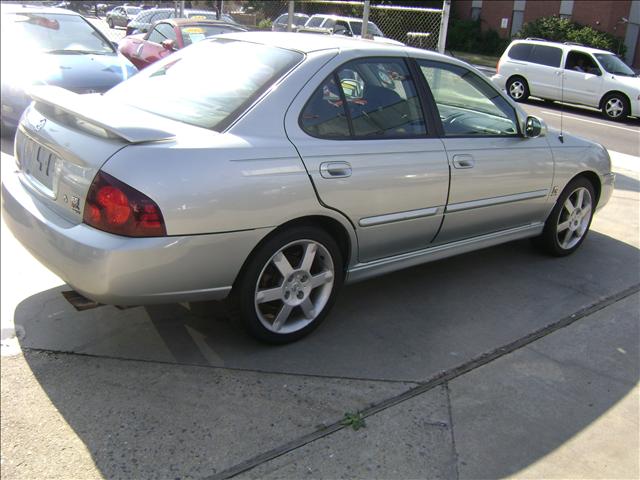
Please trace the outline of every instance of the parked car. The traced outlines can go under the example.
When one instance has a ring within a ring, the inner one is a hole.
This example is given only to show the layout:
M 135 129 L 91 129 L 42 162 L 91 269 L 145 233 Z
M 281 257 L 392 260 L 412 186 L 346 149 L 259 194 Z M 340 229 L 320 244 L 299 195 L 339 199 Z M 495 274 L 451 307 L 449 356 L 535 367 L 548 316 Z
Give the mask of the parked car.
M 345 17 L 334 15 L 329 15 L 317 14 L 310 17 L 303 27 L 298 27 L 297 31 L 307 33 L 335 34 L 358 38 L 362 37 L 362 29 L 363 23 L 362 19 L 353 17 Z M 389 43 L 399 45 L 403 45 L 402 43 L 392 39 L 386 38 L 380 29 L 374 23 L 369 21 L 367 25 L 368 34 L 372 36 L 373 40 L 385 43 Z
M 163 20 L 155 24 L 149 33 L 129 36 L 120 41 L 118 50 L 138 68 L 141 69 L 170 54 L 175 51 L 211 36 L 226 33 L 246 31 L 244 28 L 221 21 L 181 19 L 174 19 L 170 20 Z
M 274 21 L 272 25 L 272 31 L 278 31 L 282 32 L 287 31 L 288 23 L 288 13 L 284 13 L 278 17 Z M 309 16 L 305 14 L 299 13 L 294 13 L 293 18 L 292 24 L 292 28 L 294 31 L 299 27 L 303 26 L 309 18 Z
M 125 57 L 118 53 L 115 47 L 104 35 L 82 16 L 75 12 L 55 8 L 18 6 L 3 4 L 1 19 L 2 50 L 1 59 L 2 124 L 11 128 L 16 127 L 22 113 L 31 101 L 25 91 L 32 86 L 39 84 L 56 85 L 78 93 L 101 93 L 135 74 L 138 70 Z
M 138 15 L 142 10 L 140 7 L 132 6 L 118 6 L 107 13 L 106 17 L 106 21 L 108 25 L 112 29 L 116 27 L 127 27 L 130 21 Z
M 524 101 L 530 96 L 592 107 L 602 110 L 604 116 L 612 120 L 621 120 L 630 115 L 640 117 L 640 77 L 617 56 L 611 52 L 587 47 L 571 43 L 560 43 L 528 38 L 530 39 L 513 41 L 503 54 L 497 66 L 497 73 L 492 78 L 495 84 L 506 90 L 510 97 L 516 101 Z
M 144 10 L 137 15 L 127 26 L 126 35 L 130 35 L 136 33 L 145 33 L 149 31 L 154 23 L 160 20 L 176 18 L 176 9 L 172 8 L 153 8 L 155 9 Z M 198 10 L 185 9 L 183 17 L 195 20 L 217 20 L 217 13 L 214 11 Z M 235 25 L 239 25 L 229 14 L 223 14 L 219 20 Z
M 259 339 L 280 343 L 296 340 L 314 329 L 328 313 L 342 284 L 512 240 L 533 237 L 549 252 L 560 257 L 575 252 L 585 240 L 594 212 L 609 202 L 614 180 L 609 155 L 603 146 L 565 133 L 564 143 L 537 118 L 528 115 L 478 71 L 461 61 L 429 51 L 333 36 L 269 32 L 246 32 L 205 39 L 150 66 L 102 96 L 85 99 L 54 87 L 37 88 L 16 136 L 16 169 L 2 174 L 2 216 L 16 238 L 79 293 L 103 304 L 130 305 L 230 298 L 241 321 Z

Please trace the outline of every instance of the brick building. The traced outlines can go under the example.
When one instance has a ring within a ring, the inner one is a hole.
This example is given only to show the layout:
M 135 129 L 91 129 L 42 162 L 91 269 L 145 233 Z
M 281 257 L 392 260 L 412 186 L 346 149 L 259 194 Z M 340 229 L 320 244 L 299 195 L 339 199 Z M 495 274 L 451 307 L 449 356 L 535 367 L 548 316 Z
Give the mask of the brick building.
M 634 68 L 640 68 L 640 0 L 452 0 L 452 10 L 460 19 L 480 19 L 483 29 L 494 29 L 504 38 L 511 37 L 520 30 L 523 24 L 545 16 L 557 15 L 614 35 L 623 39 L 627 49 L 624 60 Z

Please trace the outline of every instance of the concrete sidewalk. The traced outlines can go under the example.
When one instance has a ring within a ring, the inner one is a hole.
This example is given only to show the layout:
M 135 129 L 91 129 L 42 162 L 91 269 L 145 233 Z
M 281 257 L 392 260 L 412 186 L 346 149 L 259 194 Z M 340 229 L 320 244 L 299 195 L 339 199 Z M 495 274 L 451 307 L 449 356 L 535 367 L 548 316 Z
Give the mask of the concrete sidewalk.
M 639 478 L 638 455 L 639 295 L 637 291 L 606 301 L 565 321 L 572 322 L 506 354 L 499 352 L 482 366 L 483 360 L 450 379 L 413 384 L 256 373 L 31 351 L 2 359 L 2 478 L 229 478 L 385 478 Z M 364 412 L 366 425 L 357 430 L 339 423 L 345 412 Z

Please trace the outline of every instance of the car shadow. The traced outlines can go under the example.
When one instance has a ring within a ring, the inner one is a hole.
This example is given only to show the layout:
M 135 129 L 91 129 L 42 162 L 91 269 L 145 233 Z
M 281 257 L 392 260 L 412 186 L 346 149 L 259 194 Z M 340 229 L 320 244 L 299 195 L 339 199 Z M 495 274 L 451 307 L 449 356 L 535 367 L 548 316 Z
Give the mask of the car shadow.
M 640 192 L 640 183 L 637 178 L 635 178 L 622 174 L 618 172 L 615 177 L 615 189 L 620 190 L 634 192 Z
M 20 343 L 32 373 L 56 408 L 85 444 L 98 468 L 107 475 L 114 456 L 124 455 L 127 445 L 111 446 L 109 456 L 102 447 L 101 438 L 112 433 L 114 427 L 110 419 L 99 414 L 109 407 L 110 399 L 94 395 L 94 390 L 77 379 L 84 374 L 81 361 L 64 363 L 71 370 L 62 376 L 50 376 L 50 367 L 39 358 L 37 350 L 75 353 L 101 357 L 244 370 L 353 379 L 423 382 L 521 338 L 597 302 L 640 283 L 640 258 L 637 248 L 593 230 L 582 248 L 570 257 L 554 259 L 540 253 L 524 240 L 416 267 L 346 287 L 326 322 L 308 338 L 289 345 L 269 346 L 256 342 L 241 330 L 223 304 L 163 305 L 123 309 L 104 307 L 77 313 L 60 295 L 64 286 L 39 293 L 21 302 L 15 312 L 15 323 L 23 333 Z M 552 437 L 542 438 L 540 451 L 551 452 L 601 416 L 629 392 L 629 384 L 613 384 L 610 390 L 597 393 L 606 399 Z M 155 430 L 155 436 L 166 434 L 164 425 L 147 425 L 143 412 L 159 399 L 150 398 L 133 411 L 123 413 L 122 422 L 138 422 L 137 431 Z M 154 435 L 133 438 L 142 451 L 154 447 Z M 154 456 L 146 471 L 162 471 L 163 463 L 176 460 Z M 155 382 L 159 373 L 141 378 L 134 388 L 145 391 L 145 382 Z M 522 469 L 540 458 L 539 453 L 522 459 Z M 100 382 L 102 373 L 94 368 L 91 382 Z M 210 414 L 215 417 L 219 407 L 213 401 Z M 174 441 L 189 441 L 178 434 Z
M 566 103 L 554 102 L 531 97 L 524 102 L 540 108 L 544 108 L 558 112 L 580 115 L 584 117 L 589 117 L 600 122 L 605 122 L 614 125 L 621 125 L 640 126 L 640 117 L 628 117 L 625 119 L 618 122 L 606 119 L 601 111 L 588 107 L 578 106 Z

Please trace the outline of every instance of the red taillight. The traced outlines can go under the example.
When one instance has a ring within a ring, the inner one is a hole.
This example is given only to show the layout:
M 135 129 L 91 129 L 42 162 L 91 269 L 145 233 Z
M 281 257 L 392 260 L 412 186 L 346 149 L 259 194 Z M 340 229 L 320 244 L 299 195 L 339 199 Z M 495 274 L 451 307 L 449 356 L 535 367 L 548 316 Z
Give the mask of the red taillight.
M 83 217 L 84 223 L 101 230 L 120 235 L 136 237 L 166 236 L 166 230 L 162 214 L 157 204 L 147 196 L 104 172 L 98 172 L 88 192 Z

